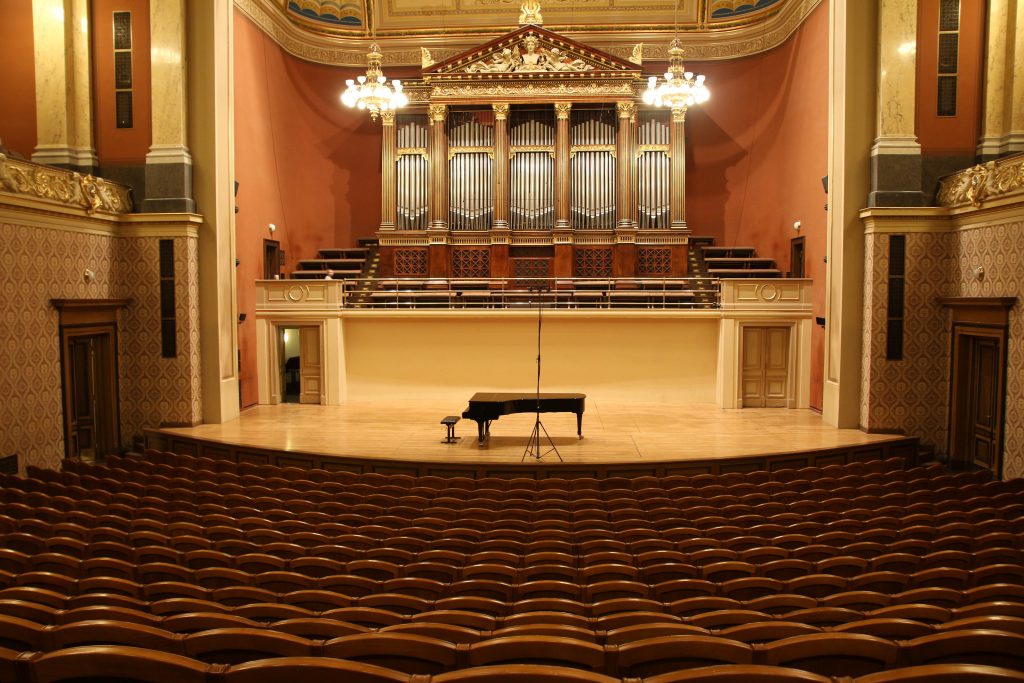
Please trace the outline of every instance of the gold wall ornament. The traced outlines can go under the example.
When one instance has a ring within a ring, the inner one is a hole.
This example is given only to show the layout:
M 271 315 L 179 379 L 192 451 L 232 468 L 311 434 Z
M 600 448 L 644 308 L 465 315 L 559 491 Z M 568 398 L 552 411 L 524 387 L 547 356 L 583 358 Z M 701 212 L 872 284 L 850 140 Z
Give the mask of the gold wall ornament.
M 395 120 L 396 112 L 393 110 L 387 110 L 380 113 L 382 125 L 395 125 Z
M 488 98 L 517 100 L 547 97 L 561 97 L 583 99 L 622 96 L 633 96 L 634 90 L 632 83 L 611 81 L 603 82 L 567 82 L 553 81 L 549 83 L 511 83 L 482 81 L 478 83 L 444 83 L 435 85 L 431 92 L 431 99 L 471 99 Z
M 569 119 L 572 103 L 555 103 L 556 119 Z
M 616 103 L 616 108 L 619 118 L 631 118 L 635 116 L 636 112 L 636 102 L 620 101 Z
M 426 147 L 417 147 L 413 148 L 399 148 L 397 151 L 397 157 L 408 156 L 420 156 L 425 160 L 429 160 L 428 151 Z
M 594 66 L 580 58 L 556 46 L 543 46 L 535 33 L 529 31 L 520 44 L 504 48 L 491 54 L 488 58 L 484 58 L 471 63 L 465 69 L 465 73 L 514 73 L 547 72 L 578 72 L 594 70 Z
M 672 122 L 681 123 L 685 122 L 686 109 L 679 108 L 675 108 L 671 110 L 671 118 Z
M 667 157 L 671 157 L 670 145 L 666 144 L 641 144 L 643 145 L 638 145 L 635 153 L 638 158 L 649 152 L 658 152 L 662 153 Z
M 508 116 L 510 105 L 507 103 L 493 103 L 492 106 L 495 116 L 496 120 L 506 120 Z
M 421 47 L 421 68 L 428 68 L 432 66 L 435 62 L 431 55 L 430 51 L 426 47 Z
M 525 0 L 521 5 L 521 9 L 519 19 L 519 25 L 522 26 L 531 24 L 539 26 L 544 24 L 539 0 Z
M 439 123 L 444 123 L 447 111 L 447 105 L 441 104 L 431 104 L 428 108 L 428 116 L 430 124 Z
M 628 60 L 633 63 L 638 65 L 642 65 L 643 61 L 643 51 L 644 43 L 638 43 L 633 47 L 632 52 Z
M 968 204 L 979 206 L 987 199 L 1020 193 L 1024 193 L 1024 153 L 980 164 L 940 179 L 940 186 L 936 202 L 941 206 L 958 206 Z
M 119 214 L 129 213 L 133 208 L 129 187 L 89 175 L 84 176 L 76 172 L 45 166 L 31 162 L 11 159 L 0 152 L 0 189 L 16 195 L 22 195 L 83 209 L 89 214 L 96 212 Z
M 517 153 L 547 153 L 554 160 L 556 151 L 555 146 L 543 145 L 518 145 L 516 146 L 510 147 L 509 156 L 510 159 L 515 157 Z
M 449 161 L 453 159 L 456 155 L 463 154 L 487 154 L 493 161 L 494 155 L 494 151 L 492 146 L 450 146 L 447 151 Z

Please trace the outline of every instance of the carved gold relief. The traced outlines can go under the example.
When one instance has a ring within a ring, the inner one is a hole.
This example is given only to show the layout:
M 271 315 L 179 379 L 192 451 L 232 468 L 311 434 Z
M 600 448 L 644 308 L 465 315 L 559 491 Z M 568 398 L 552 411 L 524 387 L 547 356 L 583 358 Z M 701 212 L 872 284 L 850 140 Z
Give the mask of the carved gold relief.
M 517 153 L 548 153 L 553 159 L 555 156 L 555 146 L 535 145 L 518 145 L 510 148 L 509 159 L 514 158 Z
M 397 157 L 408 156 L 420 156 L 425 160 L 429 160 L 428 151 L 426 148 L 399 148 L 397 151 Z
M 557 119 L 568 119 L 570 115 L 571 107 L 571 103 L 557 103 L 554 105 Z
M 978 206 L 987 199 L 1024 191 L 1024 154 L 980 164 L 942 179 L 937 197 L 937 201 L 940 206 L 955 206 L 967 204 Z
M 621 101 L 616 103 L 616 108 L 619 118 L 632 118 L 636 113 L 636 102 L 631 102 Z
M 503 120 L 507 119 L 508 114 L 510 105 L 506 103 L 498 103 L 492 104 L 493 112 L 494 110 L 496 120 Z
M 556 46 L 542 46 L 536 34 L 531 32 L 526 34 L 521 44 L 507 47 L 493 53 L 488 57 L 474 62 L 465 68 L 466 73 L 574 72 L 594 70 L 594 66 Z
M 493 161 L 493 147 L 487 146 L 452 146 L 448 148 L 448 159 L 450 160 L 459 154 L 473 154 L 480 153 L 487 154 Z
M 670 145 L 648 144 L 638 145 L 636 152 L 636 156 L 639 157 L 648 152 L 660 152 L 669 157 L 671 156 L 670 149 Z
M 435 62 L 432 57 L 430 52 L 426 47 L 421 47 L 421 67 L 425 69 L 433 65 Z
M 442 123 L 446 120 L 447 106 L 442 104 L 430 104 L 428 110 L 428 115 L 430 124 L 438 123 Z
M 573 145 L 570 149 L 570 157 L 573 159 L 578 152 L 604 152 L 609 154 L 614 158 L 616 155 L 616 149 L 615 145 L 603 145 L 595 144 L 593 145 Z
M 521 5 L 519 20 L 520 26 L 531 24 L 539 26 L 543 24 L 543 19 L 539 0 L 525 0 Z
M 633 96 L 633 84 L 622 82 L 594 83 L 566 82 L 536 83 L 502 83 L 482 82 L 459 84 L 439 84 L 434 86 L 431 95 L 431 99 L 448 98 L 477 98 L 488 97 L 501 98 L 568 97 Z
M 84 209 L 89 214 L 99 211 L 116 214 L 129 213 L 133 208 L 128 188 L 116 183 L 71 171 L 44 166 L 30 162 L 11 159 L 0 153 L 0 188 L 8 192 L 47 200 Z

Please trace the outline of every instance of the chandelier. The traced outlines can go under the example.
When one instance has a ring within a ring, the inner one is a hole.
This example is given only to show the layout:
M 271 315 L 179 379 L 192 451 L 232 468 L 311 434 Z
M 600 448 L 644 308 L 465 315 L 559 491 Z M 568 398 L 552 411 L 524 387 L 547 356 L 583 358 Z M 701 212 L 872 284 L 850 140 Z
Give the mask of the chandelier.
M 649 76 L 648 85 L 643 95 L 643 100 L 646 104 L 667 107 L 685 112 L 689 106 L 706 102 L 711 95 L 704 83 L 705 77 L 685 70 L 683 63 L 683 50 L 677 37 L 670 44 L 669 54 L 670 58 L 668 71 L 664 75 L 664 82 L 659 85 L 657 76 Z
M 389 86 L 381 68 L 382 55 L 378 44 L 374 41 L 371 45 L 367 58 L 368 65 L 366 74 L 346 81 L 347 88 L 341 96 L 342 103 L 348 107 L 369 110 L 371 119 L 375 120 L 381 111 L 394 110 L 407 104 L 408 99 L 399 80 L 393 80 Z

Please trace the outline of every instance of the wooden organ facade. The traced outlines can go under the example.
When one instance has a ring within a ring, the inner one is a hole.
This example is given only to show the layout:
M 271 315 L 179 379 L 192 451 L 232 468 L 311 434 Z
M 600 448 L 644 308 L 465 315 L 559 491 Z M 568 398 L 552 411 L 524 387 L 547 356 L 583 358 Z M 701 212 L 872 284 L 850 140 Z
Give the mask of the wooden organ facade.
M 689 231 L 685 219 L 685 111 L 644 107 L 639 95 L 645 84 L 639 63 L 598 51 L 530 23 L 494 41 L 437 64 L 430 64 L 426 51 L 421 81 L 405 84 L 411 105 L 400 113 L 382 112 L 382 180 L 379 276 L 402 278 L 650 278 L 686 276 Z

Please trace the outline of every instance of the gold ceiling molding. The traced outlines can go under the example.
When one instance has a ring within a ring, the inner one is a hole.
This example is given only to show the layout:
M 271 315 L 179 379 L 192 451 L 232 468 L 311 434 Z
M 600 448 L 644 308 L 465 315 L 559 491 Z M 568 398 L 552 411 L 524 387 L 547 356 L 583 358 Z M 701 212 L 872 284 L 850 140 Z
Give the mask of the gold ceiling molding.
M 394 5 L 411 5 L 412 0 L 385 0 L 388 4 L 382 24 L 377 27 L 377 36 L 382 48 L 384 65 L 422 66 L 422 48 L 427 48 L 434 63 L 439 63 L 474 47 L 503 35 L 514 28 L 519 4 L 490 0 L 475 0 L 472 11 L 456 11 L 463 5 L 457 0 L 438 0 L 454 14 L 449 23 L 441 19 L 438 10 L 394 11 Z M 680 34 L 687 60 L 721 60 L 747 56 L 772 49 L 784 42 L 819 4 L 822 0 L 782 0 L 764 10 L 752 12 L 727 21 L 708 21 L 698 17 L 705 11 L 708 0 L 683 0 L 680 18 Z M 574 0 L 580 11 L 619 21 L 605 24 L 558 24 L 558 7 L 545 8 L 548 29 L 626 60 L 630 59 L 637 43 L 643 43 L 644 62 L 668 60 L 668 46 L 674 31 L 671 15 L 672 2 L 634 3 L 628 10 L 606 11 L 607 0 Z M 334 33 L 317 30 L 310 22 L 298 23 L 290 17 L 284 0 L 234 0 L 235 6 L 286 51 L 302 59 L 328 65 L 363 68 L 370 39 L 365 30 L 340 30 Z M 637 17 L 655 17 L 662 21 L 657 24 L 637 23 Z M 408 25 L 390 20 L 400 15 L 408 18 Z M 486 18 L 487 24 L 478 24 L 481 17 Z

